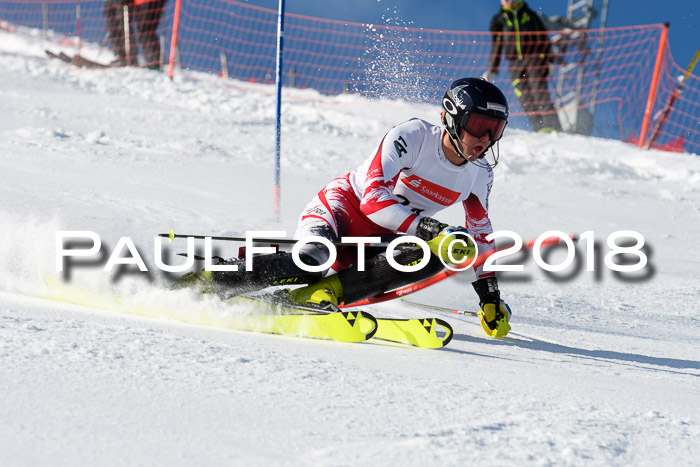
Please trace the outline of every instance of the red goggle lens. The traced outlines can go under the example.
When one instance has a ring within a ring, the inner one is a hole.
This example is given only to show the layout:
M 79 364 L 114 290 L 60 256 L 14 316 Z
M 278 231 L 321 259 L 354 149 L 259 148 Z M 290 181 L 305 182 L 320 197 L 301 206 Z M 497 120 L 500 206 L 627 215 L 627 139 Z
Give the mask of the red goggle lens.
M 490 141 L 496 141 L 500 140 L 507 122 L 506 120 L 478 113 L 468 113 L 462 127 L 474 137 L 481 138 L 488 133 Z

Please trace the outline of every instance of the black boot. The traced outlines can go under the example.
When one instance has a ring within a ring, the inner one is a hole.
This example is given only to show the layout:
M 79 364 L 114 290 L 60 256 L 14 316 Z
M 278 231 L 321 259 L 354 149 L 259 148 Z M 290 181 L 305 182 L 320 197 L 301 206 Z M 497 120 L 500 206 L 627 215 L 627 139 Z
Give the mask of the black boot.
M 221 265 L 238 265 L 238 271 L 213 271 L 212 276 L 215 287 L 220 294 L 229 296 L 238 295 L 272 286 L 299 285 L 315 282 L 321 279 L 323 274 L 319 272 L 306 272 L 294 263 L 291 253 L 279 252 L 271 255 L 258 255 L 253 257 L 251 271 L 246 271 L 246 258 L 225 260 Z M 298 256 L 302 262 L 310 266 L 317 266 L 318 262 L 309 256 L 302 253 Z
M 385 254 L 381 254 L 366 262 L 364 271 L 358 271 L 356 266 L 339 272 L 338 277 L 342 285 L 343 295 L 343 300 L 345 304 L 353 303 L 363 299 L 372 297 L 427 278 L 443 270 L 444 266 L 437 256 L 431 255 L 428 265 L 419 271 L 413 272 L 402 272 L 393 268 L 387 260 Z M 394 258 L 397 263 L 404 266 L 411 265 L 423 260 L 423 252 L 421 248 L 406 248 Z

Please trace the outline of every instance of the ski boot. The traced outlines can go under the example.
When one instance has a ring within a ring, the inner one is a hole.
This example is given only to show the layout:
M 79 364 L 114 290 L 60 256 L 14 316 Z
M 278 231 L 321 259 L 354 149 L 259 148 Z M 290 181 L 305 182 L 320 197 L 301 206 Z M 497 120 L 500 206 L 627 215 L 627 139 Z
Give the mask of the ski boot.
M 177 280 L 170 288 L 173 290 L 188 288 L 196 290 L 201 295 L 212 294 L 216 292 L 216 288 L 211 271 L 202 270 L 201 272 L 188 272 Z
M 309 306 L 315 308 L 320 308 L 324 309 L 328 308 L 337 310 L 338 305 L 343 302 L 343 287 L 337 275 L 331 275 L 319 281 L 309 285 L 289 291 L 287 298 L 292 304 Z

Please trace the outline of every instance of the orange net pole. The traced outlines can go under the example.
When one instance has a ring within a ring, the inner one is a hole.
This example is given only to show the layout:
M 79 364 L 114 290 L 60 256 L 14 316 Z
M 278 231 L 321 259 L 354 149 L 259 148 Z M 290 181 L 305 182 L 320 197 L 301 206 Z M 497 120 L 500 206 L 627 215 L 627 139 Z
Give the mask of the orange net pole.
M 660 72 L 667 40 L 669 24 L 665 23 L 663 28 L 657 54 L 653 77 L 649 92 L 643 121 L 640 136 L 637 144 L 640 148 L 644 147 L 646 135 L 651 117 L 655 99 L 656 91 L 658 85 Z
M 173 21 L 172 35 L 171 37 L 170 52 L 168 73 L 168 77 L 172 80 L 174 69 L 176 52 L 177 48 L 177 41 L 178 37 L 179 23 L 181 8 L 181 0 L 176 0 Z

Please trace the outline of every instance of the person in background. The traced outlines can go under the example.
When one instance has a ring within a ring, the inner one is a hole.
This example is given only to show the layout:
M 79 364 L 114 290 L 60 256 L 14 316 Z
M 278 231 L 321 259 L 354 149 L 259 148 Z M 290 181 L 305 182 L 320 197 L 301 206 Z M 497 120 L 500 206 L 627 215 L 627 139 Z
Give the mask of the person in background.
M 113 66 L 131 66 L 138 65 L 138 48 L 135 38 L 133 26 L 133 0 L 105 0 L 104 9 L 104 16 L 105 26 L 109 36 L 115 59 L 110 65 Z M 125 21 L 124 12 L 126 6 L 128 17 L 128 22 Z M 129 31 L 128 38 L 128 42 L 126 41 L 125 28 Z
M 157 30 L 162 17 L 165 5 L 167 0 L 133 0 L 134 4 L 134 8 L 135 22 L 137 26 L 139 43 L 145 60 L 145 67 L 156 70 L 160 70 L 161 66 L 161 59 L 160 55 L 161 51 L 160 44 L 157 34 Z
M 491 82 L 498 73 L 502 52 L 508 60 L 512 85 L 533 129 L 538 132 L 555 131 L 560 132 L 562 129 L 547 86 L 547 78 L 549 74 L 549 64 L 552 59 L 551 46 L 544 24 L 536 13 L 532 11 L 524 1 L 501 0 L 501 8 L 491 21 L 490 26 L 492 45 L 488 68 L 483 77 Z

